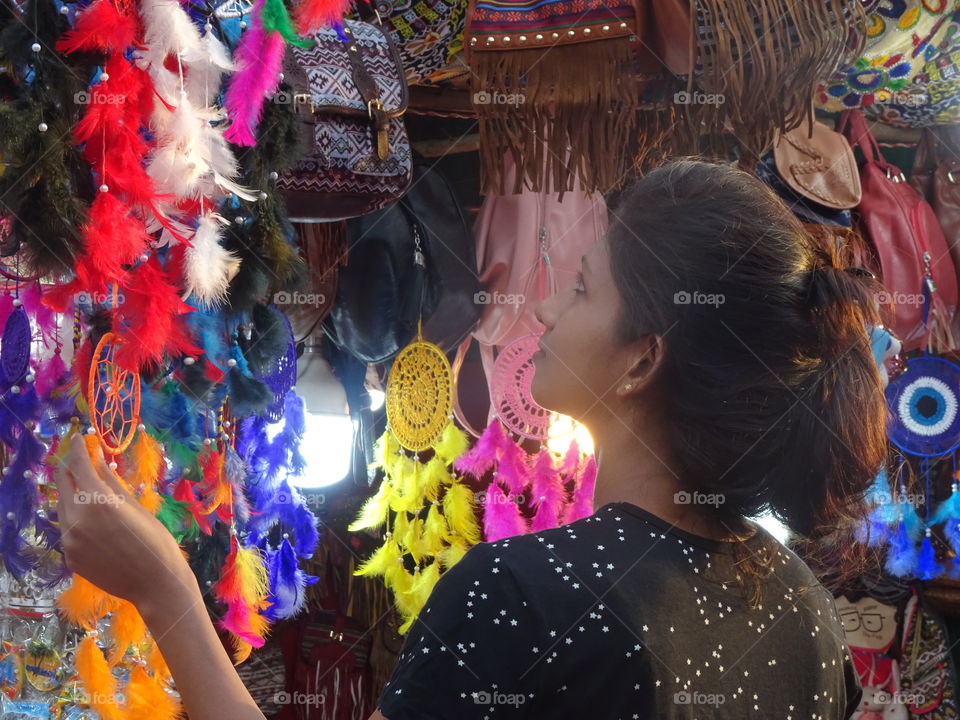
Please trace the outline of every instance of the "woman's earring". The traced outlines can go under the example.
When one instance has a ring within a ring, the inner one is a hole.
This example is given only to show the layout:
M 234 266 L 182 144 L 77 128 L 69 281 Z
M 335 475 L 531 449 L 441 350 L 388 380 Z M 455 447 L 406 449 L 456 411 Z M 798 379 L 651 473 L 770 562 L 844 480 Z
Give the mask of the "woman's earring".
M 626 392 L 632 390 L 633 386 L 633 383 L 629 383 L 623 386 L 623 390 Z

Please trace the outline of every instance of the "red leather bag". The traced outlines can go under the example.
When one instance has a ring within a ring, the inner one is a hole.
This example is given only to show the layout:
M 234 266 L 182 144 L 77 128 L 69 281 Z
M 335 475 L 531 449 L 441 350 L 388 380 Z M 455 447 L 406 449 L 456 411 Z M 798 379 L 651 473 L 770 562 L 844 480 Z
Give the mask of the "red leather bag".
M 893 330 L 907 351 L 926 348 L 938 353 L 955 348 L 953 338 L 958 296 L 956 269 L 941 227 L 931 207 L 906 180 L 899 168 L 884 159 L 862 113 L 858 109 L 842 113 L 837 129 L 845 134 L 852 147 L 859 147 L 865 159 L 860 169 L 862 198 L 857 210 L 860 231 L 869 242 L 876 258 L 876 270 L 888 292 L 877 298 L 883 309 L 890 312 Z
M 953 151 L 960 140 L 960 126 L 942 126 L 926 129 L 918 145 L 910 180 L 911 185 L 929 202 L 938 219 L 951 252 L 956 267 L 960 270 L 960 160 Z

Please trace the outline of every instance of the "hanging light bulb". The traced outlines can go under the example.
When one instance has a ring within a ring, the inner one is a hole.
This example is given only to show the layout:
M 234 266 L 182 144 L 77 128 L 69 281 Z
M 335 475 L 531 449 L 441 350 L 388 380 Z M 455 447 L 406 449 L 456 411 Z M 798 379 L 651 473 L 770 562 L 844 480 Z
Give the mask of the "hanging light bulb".
M 303 398 L 305 405 L 305 430 L 300 449 L 307 465 L 300 476 L 291 478 L 291 483 L 300 488 L 318 488 L 332 485 L 346 478 L 350 471 L 350 465 L 353 449 L 353 422 L 348 410 L 346 394 L 342 385 L 334 375 L 330 366 L 322 356 L 320 343 L 309 339 L 297 364 L 296 392 Z

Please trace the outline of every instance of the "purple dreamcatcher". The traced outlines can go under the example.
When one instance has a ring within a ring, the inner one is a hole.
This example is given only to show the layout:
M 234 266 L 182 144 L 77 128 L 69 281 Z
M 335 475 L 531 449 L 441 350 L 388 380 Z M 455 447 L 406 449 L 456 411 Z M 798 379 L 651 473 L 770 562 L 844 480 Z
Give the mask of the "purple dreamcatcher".
M 270 422 L 277 422 L 283 417 L 286 395 L 293 387 L 296 381 L 297 358 L 292 328 L 288 319 L 284 313 L 279 313 L 284 321 L 288 337 L 288 343 L 285 352 L 276 358 L 270 370 L 259 377 L 270 389 L 273 397 L 263 416 Z

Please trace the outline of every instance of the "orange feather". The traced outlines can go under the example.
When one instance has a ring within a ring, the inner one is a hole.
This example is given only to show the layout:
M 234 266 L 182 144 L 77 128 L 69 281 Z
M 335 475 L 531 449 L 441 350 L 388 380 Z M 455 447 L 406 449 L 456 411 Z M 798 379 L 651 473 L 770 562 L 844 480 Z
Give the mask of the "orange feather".
M 146 638 L 146 626 L 137 609 L 131 602 L 120 599 L 113 613 L 110 627 L 115 645 L 110 661 L 111 666 L 116 665 L 124 656 L 128 648 L 132 645 L 140 645 Z
M 90 705 L 102 720 L 122 720 L 123 716 L 116 704 L 117 683 L 101 650 L 96 644 L 94 636 L 88 634 L 80 643 L 75 658 L 77 673 L 85 691 Z
M 137 720 L 177 720 L 183 717 L 182 708 L 177 698 L 165 689 L 164 684 L 148 674 L 144 668 L 137 666 L 132 671 L 124 692 L 126 699 L 125 711 L 129 718 Z
M 74 574 L 72 585 L 60 595 L 57 601 L 61 614 L 71 623 L 89 630 L 93 629 L 97 621 L 116 608 L 118 603 L 118 599 L 108 594 L 79 575 Z

